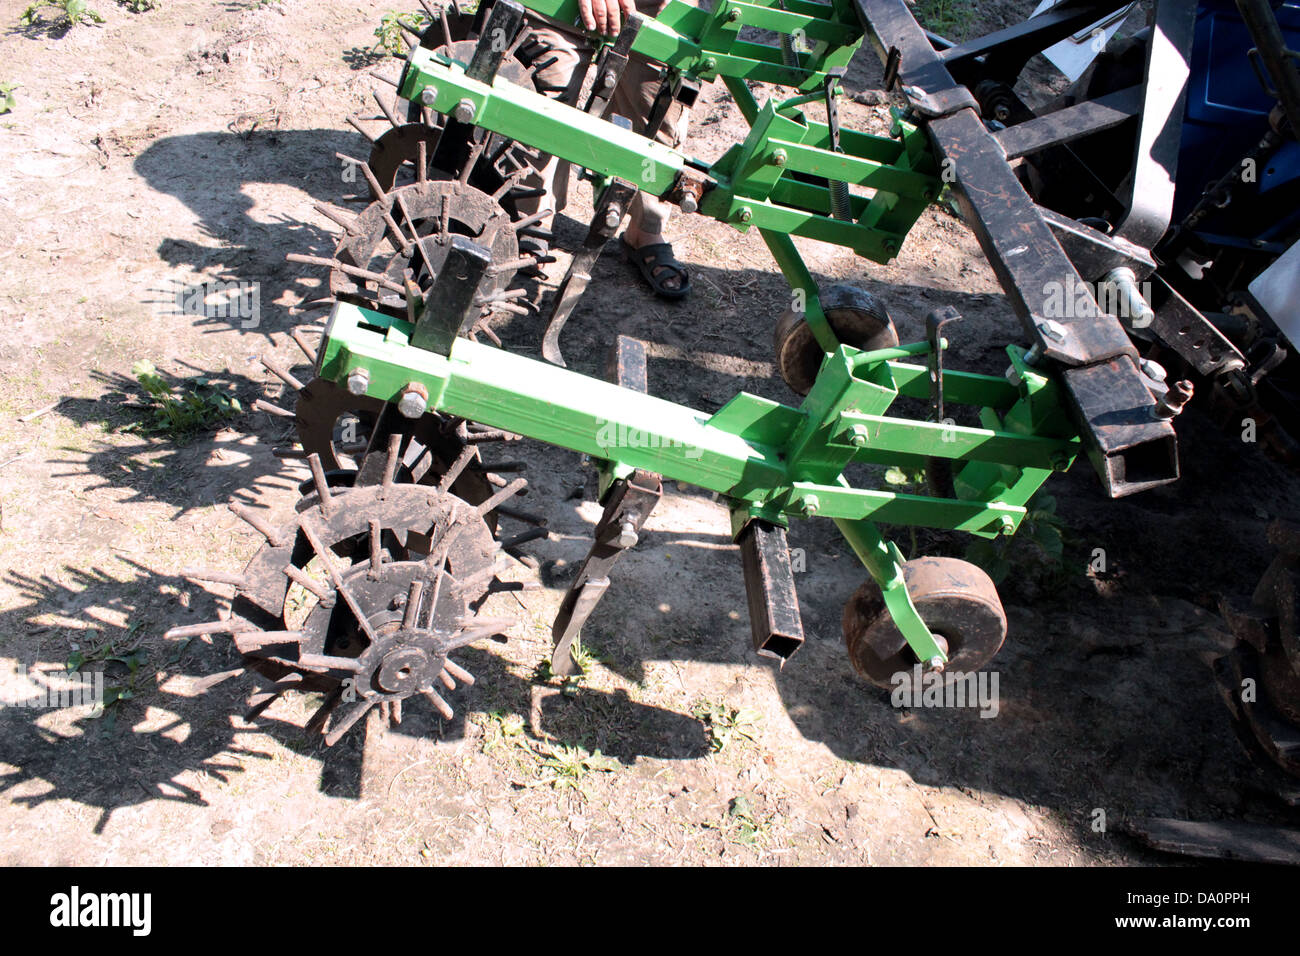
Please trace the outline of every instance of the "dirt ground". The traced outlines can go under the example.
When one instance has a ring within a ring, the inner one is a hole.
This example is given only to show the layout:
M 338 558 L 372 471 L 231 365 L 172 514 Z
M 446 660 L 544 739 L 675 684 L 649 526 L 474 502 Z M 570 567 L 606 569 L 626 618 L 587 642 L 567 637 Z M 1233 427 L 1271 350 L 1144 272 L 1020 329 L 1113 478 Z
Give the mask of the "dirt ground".
M 251 411 L 188 444 L 123 431 L 139 417 L 132 364 L 146 359 L 177 380 L 199 375 L 233 386 L 245 407 L 282 389 L 257 361 L 265 353 L 301 367 L 288 307 L 319 295 L 320 272 L 284 262 L 286 252 L 329 253 L 335 226 L 311 208 L 352 194 L 334 152 L 364 155 L 364 140 L 343 122 L 347 112 L 372 113 L 366 50 L 385 4 L 171 0 L 144 14 L 94 0 L 106 23 L 57 35 L 15 26 L 26 0 L 0 0 L 0 83 L 18 83 L 14 111 L 0 117 L 0 296 L 11 332 L 0 341 L 0 650 L 5 677 L 62 669 L 75 652 L 99 663 L 124 697 L 99 717 L 73 710 L 0 709 L 0 863 L 381 864 L 1126 864 L 1164 861 L 1123 834 L 1124 822 L 1148 815 L 1275 819 L 1232 735 L 1205 661 L 1229 640 L 1216 608 L 1219 594 L 1248 594 L 1265 563 L 1264 528 L 1296 495 L 1296 480 L 1194 412 L 1181 419 L 1184 480 L 1123 502 L 1105 500 L 1086 463 L 1049 483 L 1067 529 L 1063 572 L 1050 575 L 1026 548 L 1001 589 L 1011 633 L 998 659 L 1002 708 L 994 720 L 968 710 L 897 709 L 851 671 L 840 634 L 841 607 L 864 574 L 829 522 L 796 523 L 790 541 L 807 556 L 800 582 L 807 645 L 782 671 L 759 661 L 750 648 L 740 564 L 722 506 L 697 489 L 673 486 L 583 635 L 592 662 L 578 685 L 560 694 L 535 675 L 549 648 L 549 624 L 599 513 L 578 456 L 525 441 L 533 507 L 549 517 L 550 538 L 526 546 L 541 562 L 542 589 L 493 597 L 494 610 L 518 615 L 509 639 L 462 655 L 478 683 L 454 695 L 451 722 L 414 703 L 398 729 L 370 721 L 329 750 L 300 730 L 315 702 L 290 696 L 250 725 L 238 718 L 254 685 L 238 677 L 199 695 L 197 681 L 239 664 L 227 640 L 165 641 L 168 627 L 213 618 L 229 588 L 196 586 L 179 575 L 186 566 L 238 571 L 262 540 L 224 507 L 233 498 L 289 514 L 304 471 L 269 454 L 289 436 L 284 421 Z M 710 411 L 740 389 L 792 402 L 771 365 L 770 329 L 789 293 L 758 239 L 695 216 L 670 228 L 697 288 L 685 304 L 655 301 L 612 254 L 565 331 L 564 350 L 578 370 L 598 375 L 615 332 L 650 342 L 652 393 Z M 888 303 L 904 341 L 919 339 L 927 311 L 952 304 L 966 317 L 953 333 L 952 365 L 1000 374 L 1020 331 L 968 229 L 938 208 L 925 214 L 893 264 L 878 267 L 837 248 L 800 243 L 820 279 L 858 282 Z M 180 284 L 208 278 L 260 282 L 261 324 L 169 314 L 166 298 Z M 719 86 L 703 96 L 687 150 L 714 159 L 743 129 Z M 563 248 L 579 243 L 590 195 L 581 188 L 557 230 Z M 542 324 L 534 314 L 505 328 L 507 345 L 535 354 Z M 991 4 L 975 27 L 992 28 L 1026 14 L 1032 3 Z M 882 130 L 887 107 L 849 103 L 845 123 Z M 879 82 L 874 56 L 860 53 L 848 77 L 853 91 Z M 964 541 L 926 533 L 916 547 L 960 555 Z M 562 254 L 542 291 L 552 292 L 568 261 Z M 1086 571 L 1099 547 L 1107 570 Z

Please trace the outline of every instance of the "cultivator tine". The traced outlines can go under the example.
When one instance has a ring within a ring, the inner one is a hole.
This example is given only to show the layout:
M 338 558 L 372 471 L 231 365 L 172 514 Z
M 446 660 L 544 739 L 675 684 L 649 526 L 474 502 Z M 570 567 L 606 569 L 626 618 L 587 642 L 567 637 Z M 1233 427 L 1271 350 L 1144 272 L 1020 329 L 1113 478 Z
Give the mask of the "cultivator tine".
M 377 141 L 377 137 L 368 132 L 361 124 L 356 117 L 349 115 L 346 120 L 353 128 L 373 145 Z
M 450 50 L 455 46 L 452 37 L 446 8 L 445 6 L 440 9 L 438 19 L 441 26 L 445 46 Z
M 175 627 L 166 631 L 163 636 L 165 640 L 175 640 L 198 637 L 203 638 L 216 634 L 234 634 L 240 631 L 254 629 L 250 624 L 236 619 L 229 619 L 220 621 L 206 622 Z
M 322 514 L 327 520 L 333 515 L 333 496 L 329 488 L 319 454 L 313 453 L 308 456 L 308 463 L 312 473 L 314 487 L 319 499 L 319 503 Z
M 246 590 L 250 588 L 250 581 L 241 573 L 237 573 L 218 571 L 210 571 L 199 569 L 182 569 L 181 576 L 190 580 L 229 585 Z
M 491 618 L 489 619 L 475 619 L 459 622 L 458 626 L 463 628 L 460 633 L 446 641 L 447 650 L 452 651 L 486 637 L 490 637 L 499 634 L 514 625 L 515 621 L 510 618 Z
M 544 358 L 553 364 L 566 367 L 559 345 L 559 338 L 565 324 L 590 282 L 591 272 L 607 241 L 614 236 L 637 190 L 633 185 L 622 180 L 613 179 L 602 193 L 581 250 L 576 253 L 556 295 L 545 329 L 541 349 Z
M 521 493 L 526 489 L 529 481 L 525 478 L 519 478 L 509 484 L 477 506 L 477 510 L 480 515 L 486 515 L 493 511 L 497 506 Z
M 290 418 L 296 418 L 295 412 L 284 409 L 272 403 L 262 399 L 256 399 L 252 405 L 255 410 L 262 411 L 279 417 Z
M 294 253 L 290 253 L 285 257 L 289 261 L 306 264 L 324 266 L 367 281 L 373 282 L 382 287 L 404 295 L 406 291 L 404 286 L 390 279 L 386 276 L 340 262 L 339 260 Z M 397 229 L 394 223 L 393 228 Z
M 399 84 L 397 80 L 374 71 L 371 71 L 369 75 L 373 78 L 382 82 L 395 88 L 399 88 Z
M 290 388 L 297 392 L 303 389 L 303 383 L 272 359 L 263 355 L 260 359 L 262 365 Z
M 420 690 L 421 692 L 430 702 L 433 706 L 442 716 L 445 720 L 451 720 L 454 716 L 454 712 L 450 705 L 431 687 Z
M 282 530 L 271 525 L 262 520 L 251 508 L 238 502 L 233 501 L 228 503 L 227 507 L 230 512 L 260 533 L 274 547 L 281 547 L 291 539 Z
M 234 642 L 238 650 L 244 654 L 252 654 L 269 647 L 300 643 L 303 638 L 303 633 L 296 631 L 241 631 L 234 634 Z
M 520 440 L 521 436 L 513 433 L 498 429 L 485 429 L 480 431 L 471 430 L 464 440 L 468 444 L 476 444 L 500 442 L 507 442 Z
M 290 331 L 290 335 L 293 340 L 298 346 L 308 360 L 314 367 L 317 363 L 317 351 L 307 343 L 303 337 L 300 329 L 295 328 Z
M 216 686 L 232 678 L 241 676 L 248 672 L 245 667 L 239 667 L 209 675 L 194 682 L 192 688 L 196 694 L 204 694 Z
M 552 627 L 553 648 L 551 667 L 556 676 L 567 677 L 573 673 L 574 665 L 570 651 L 573 642 L 610 584 L 609 573 L 623 553 L 636 544 L 640 530 L 662 495 L 662 477 L 638 469 L 628 478 L 615 481 L 609 491 L 603 514 L 594 531 L 594 540 L 588 554 L 562 602 Z
M 304 731 L 309 737 L 323 732 L 324 727 L 341 699 L 344 688 L 340 685 L 327 696 L 305 725 Z
M 283 570 L 284 574 L 292 581 L 317 598 L 323 607 L 329 608 L 334 603 L 333 593 L 293 564 L 287 564 Z
M 301 674 L 291 673 L 278 680 L 272 687 L 256 693 L 249 698 L 248 702 L 249 708 L 244 715 L 245 722 L 250 722 L 258 717 L 272 704 L 290 690 L 295 689 L 302 681 Z
M 476 681 L 472 674 L 449 659 L 444 660 L 445 671 L 458 681 L 467 686 L 473 685 Z
M 355 217 L 343 211 L 338 210 L 328 204 L 322 203 L 316 203 L 312 205 L 316 211 L 328 218 L 346 230 L 350 231 L 353 227 L 355 222 Z
M 337 722 L 332 719 L 329 731 L 325 733 L 325 742 L 327 746 L 332 746 L 340 739 L 363 717 L 368 713 L 373 705 L 373 701 L 361 700 L 350 705 Z
M 526 524 L 530 524 L 539 527 L 547 527 L 549 519 L 543 516 L 509 507 L 509 506 L 502 505 L 497 507 L 496 512 L 499 515 L 511 518 Z

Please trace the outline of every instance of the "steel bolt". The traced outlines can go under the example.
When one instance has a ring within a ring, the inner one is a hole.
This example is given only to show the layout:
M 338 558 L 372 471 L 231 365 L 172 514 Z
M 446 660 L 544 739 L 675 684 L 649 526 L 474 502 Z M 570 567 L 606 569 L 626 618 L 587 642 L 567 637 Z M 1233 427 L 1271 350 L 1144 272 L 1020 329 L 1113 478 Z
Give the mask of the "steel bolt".
M 608 89 L 613 88 L 617 81 L 617 76 L 613 70 L 607 70 L 602 74 L 601 81 L 602 88 Z
M 717 65 L 716 60 L 712 57 L 706 57 L 700 61 L 700 66 L 701 72 L 711 72 L 715 70 Z
M 1125 320 L 1134 328 L 1139 329 L 1148 327 L 1154 319 L 1155 313 L 1142 294 L 1137 284 L 1136 275 L 1133 270 L 1127 267 L 1118 267 L 1107 273 L 1099 283 L 1099 299 L 1102 305 L 1110 307 L 1109 311 L 1118 318 Z M 1105 294 L 1108 290 L 1113 290 L 1113 294 Z
M 426 86 L 421 92 L 420 99 L 423 104 L 431 107 L 435 105 L 437 94 L 437 89 L 433 86 Z
M 1002 535 L 1013 535 L 1016 529 L 1016 524 L 1014 519 L 1008 515 L 1003 515 L 1000 520 L 1000 526 L 999 533 Z
M 1063 325 L 1050 319 L 1037 323 L 1038 329 L 1043 336 L 1051 341 L 1059 343 L 1064 341 L 1068 335 L 1068 331 Z
M 1166 370 L 1158 363 L 1149 359 L 1142 359 L 1139 363 L 1139 367 L 1142 373 L 1148 378 L 1156 382 L 1165 382 L 1167 375 Z
M 605 221 L 606 227 L 611 230 L 616 229 L 622 220 L 623 216 L 623 209 L 617 204 L 611 204 L 606 212 Z
M 727 18 L 728 22 L 736 22 L 740 20 L 743 12 L 738 9 L 733 9 L 728 12 Z
M 882 243 L 882 248 L 886 253 L 893 254 L 897 253 L 899 249 L 899 244 L 895 239 L 887 238 Z
M 476 113 L 476 106 L 473 101 L 467 98 L 460 101 L 453 111 L 453 115 L 456 120 L 463 123 L 469 123 L 473 121 Z
M 362 396 L 366 394 L 370 382 L 370 378 L 368 370 L 364 368 L 355 368 L 348 376 L 346 382 L 346 386 L 349 393 L 358 396 Z
M 848 444 L 858 448 L 864 447 L 868 444 L 869 434 L 866 426 L 860 424 L 851 426 L 846 433 L 845 438 Z
M 928 663 L 930 669 L 937 672 L 941 672 L 944 670 L 945 664 L 944 660 L 940 657 L 937 656 L 930 659 Z
M 818 513 L 820 506 L 819 498 L 814 494 L 807 494 L 800 497 L 797 502 L 798 513 L 806 517 L 812 517 Z
M 1191 381 L 1181 380 L 1171 384 L 1165 394 L 1160 397 L 1156 405 L 1152 410 L 1153 417 L 1160 419 L 1171 419 L 1179 414 L 1193 395 L 1193 385 Z
M 770 157 L 771 163 L 779 167 L 784 167 L 788 161 L 788 157 L 785 150 L 779 148 L 774 150 Z
M 631 519 L 624 519 L 621 525 L 619 533 L 614 542 L 618 548 L 625 549 L 635 546 L 638 541 L 638 536 L 635 530 L 634 524 Z
M 752 211 L 750 207 L 746 206 L 740 209 L 738 213 L 739 222 L 746 223 L 751 222 L 752 216 Z
M 397 406 L 400 413 L 405 417 L 413 419 L 421 417 L 428 408 L 428 393 L 424 385 L 418 382 L 411 382 L 405 386 L 399 396 Z
M 698 202 L 693 193 L 687 192 L 682 197 L 679 206 L 684 213 L 691 214 L 696 212 L 698 208 Z

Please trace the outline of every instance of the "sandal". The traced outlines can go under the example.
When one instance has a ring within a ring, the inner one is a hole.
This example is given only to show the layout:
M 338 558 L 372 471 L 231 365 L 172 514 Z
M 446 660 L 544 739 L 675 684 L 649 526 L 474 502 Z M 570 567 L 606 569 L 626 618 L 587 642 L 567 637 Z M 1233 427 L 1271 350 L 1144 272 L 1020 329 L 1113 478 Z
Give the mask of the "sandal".
M 632 263 L 656 295 L 664 299 L 675 300 L 684 298 L 691 290 L 689 275 L 685 267 L 674 257 L 671 244 L 667 242 L 655 243 L 635 249 L 620 235 L 620 245 L 625 261 Z M 665 280 L 677 275 L 680 285 L 675 288 L 665 285 Z

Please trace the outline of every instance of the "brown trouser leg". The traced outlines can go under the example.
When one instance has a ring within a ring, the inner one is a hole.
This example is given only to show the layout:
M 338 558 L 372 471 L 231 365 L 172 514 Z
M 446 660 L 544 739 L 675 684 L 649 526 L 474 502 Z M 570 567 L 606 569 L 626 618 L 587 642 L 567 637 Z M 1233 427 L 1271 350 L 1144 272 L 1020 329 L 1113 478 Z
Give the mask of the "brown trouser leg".
M 550 91 L 547 95 L 560 96 L 559 90 L 567 88 L 585 54 L 590 55 L 590 48 L 582 36 L 540 26 L 533 30 L 533 35 L 550 50 L 536 60 L 545 65 L 534 74 L 537 85 Z M 648 117 L 660 85 L 659 68 L 643 58 L 634 55 L 630 60 L 612 97 L 606 115 L 616 113 L 630 119 L 635 131 L 644 134 Z M 561 161 L 550 158 L 528 185 L 547 189 L 547 195 L 520 203 L 521 211 L 529 215 L 547 208 L 557 212 L 562 209 L 566 200 L 567 177 L 560 172 Z M 670 184 L 637 183 L 652 193 L 641 192 L 631 205 L 631 224 L 649 234 L 661 233 L 668 222 L 671 204 L 661 201 L 653 193 L 665 191 Z M 659 142 L 675 149 L 685 137 L 688 112 L 674 102 L 654 138 Z M 637 9 L 643 16 L 654 17 L 668 0 L 637 0 Z

